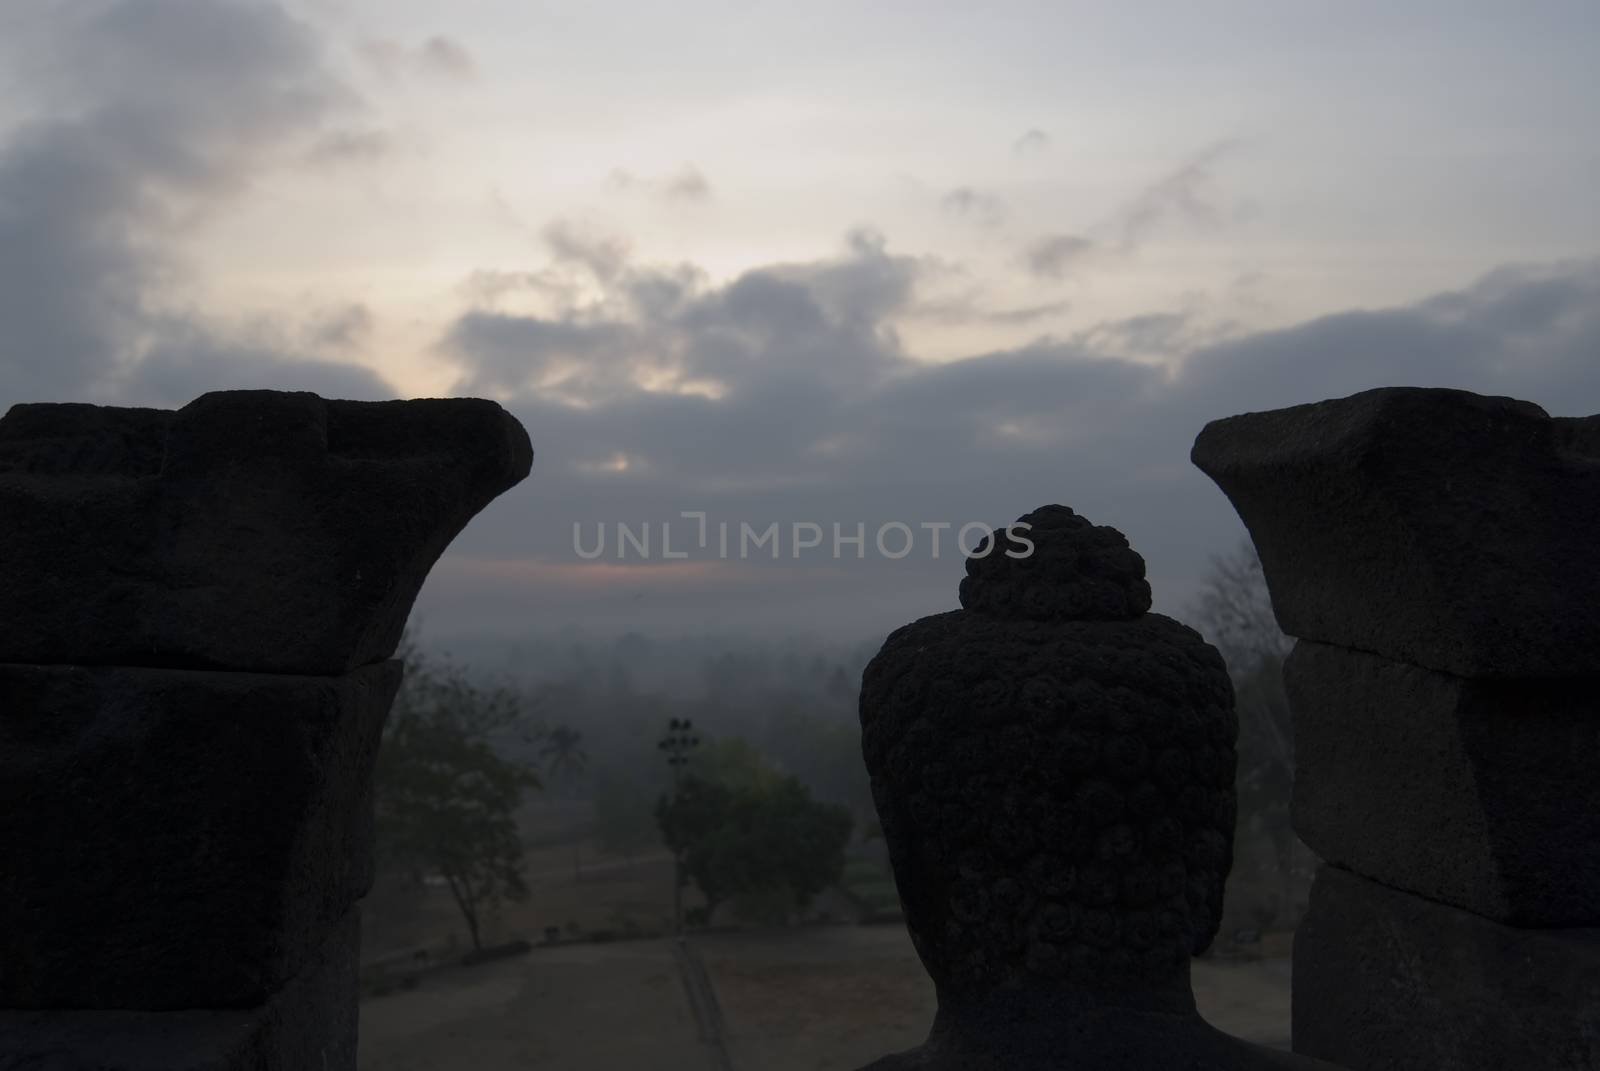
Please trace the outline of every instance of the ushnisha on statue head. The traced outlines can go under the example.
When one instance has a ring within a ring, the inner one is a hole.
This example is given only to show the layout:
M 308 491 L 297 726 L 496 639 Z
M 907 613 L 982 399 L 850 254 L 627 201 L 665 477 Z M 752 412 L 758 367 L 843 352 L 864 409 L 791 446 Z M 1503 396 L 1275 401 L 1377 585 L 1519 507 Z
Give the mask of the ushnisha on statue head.
M 1031 549 L 1004 532 L 973 552 L 960 588 L 961 610 L 925 618 L 893 633 L 865 672 L 860 706 L 864 754 L 910 933 L 945 1007 L 1054 995 L 1083 1003 L 1193 1008 L 1188 986 L 1189 957 L 1207 948 L 1218 927 L 1224 882 L 1231 864 L 1237 727 L 1230 681 L 1220 655 L 1189 627 L 1149 611 L 1152 599 L 1142 559 L 1115 528 L 1095 526 L 1064 506 L 1046 506 L 1013 525 Z

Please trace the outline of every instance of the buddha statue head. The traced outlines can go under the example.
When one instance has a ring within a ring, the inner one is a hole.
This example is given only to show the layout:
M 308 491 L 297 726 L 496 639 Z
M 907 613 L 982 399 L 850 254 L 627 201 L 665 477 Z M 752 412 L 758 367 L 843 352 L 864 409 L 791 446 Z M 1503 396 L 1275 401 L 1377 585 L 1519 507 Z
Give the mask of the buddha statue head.
M 865 671 L 860 707 L 865 759 L 911 938 L 939 993 L 941 1016 L 1053 1013 L 1050 1009 L 1112 1007 L 1191 1011 L 1189 959 L 1209 946 L 1219 925 L 1224 881 L 1231 866 L 1237 729 L 1230 680 L 1220 655 L 1189 627 L 1151 612 L 1143 560 L 1114 528 L 1094 525 L 1062 505 L 1032 512 L 973 550 L 959 591 L 962 609 L 925 618 L 894 632 Z

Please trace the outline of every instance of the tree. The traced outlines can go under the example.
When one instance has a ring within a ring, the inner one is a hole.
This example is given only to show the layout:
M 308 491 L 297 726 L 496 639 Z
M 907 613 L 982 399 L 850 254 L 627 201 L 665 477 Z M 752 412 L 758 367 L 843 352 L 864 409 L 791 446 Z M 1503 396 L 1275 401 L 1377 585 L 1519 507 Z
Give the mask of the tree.
M 594 806 L 598 837 L 603 847 L 609 852 L 622 854 L 631 864 L 636 853 L 656 842 L 659 835 L 652 813 L 651 790 L 636 776 L 623 776 L 607 771 L 598 771 L 594 781 Z
M 1262 662 L 1281 662 L 1292 648 L 1293 642 L 1278 626 L 1261 562 L 1253 543 L 1246 539 L 1230 553 L 1212 557 L 1209 571 L 1189 616 L 1199 625 L 1207 640 L 1221 651 L 1232 673 L 1250 673 Z
M 860 687 L 859 677 L 853 679 L 843 665 L 836 665 L 829 677 L 826 687 L 827 695 L 836 702 L 845 705 L 851 704 L 859 697 Z
M 1230 554 L 1212 558 L 1210 571 L 1190 617 L 1206 637 L 1221 652 L 1233 678 L 1240 721 L 1240 759 L 1256 759 L 1277 769 L 1266 780 L 1293 782 L 1293 726 L 1282 682 L 1282 666 L 1294 642 L 1279 629 L 1260 561 L 1253 544 L 1246 540 Z
M 848 805 L 864 822 L 870 822 L 875 813 L 868 776 L 862 755 L 861 732 L 858 718 L 852 712 L 848 719 L 829 716 L 811 704 L 778 704 L 774 706 L 767 725 L 764 743 L 774 755 L 783 757 L 784 771 L 806 783 L 818 799 Z
M 1294 642 L 1279 629 L 1260 561 L 1252 542 L 1246 540 L 1229 554 L 1212 558 L 1210 571 L 1188 617 L 1223 655 L 1233 680 L 1240 726 L 1238 789 L 1240 824 L 1265 836 L 1271 845 L 1280 883 L 1280 916 L 1288 922 L 1293 908 L 1292 886 L 1299 843 L 1288 812 L 1294 777 L 1293 722 L 1283 683 L 1283 664 Z
M 793 908 L 804 908 L 814 896 L 839 880 L 854 819 L 848 808 L 812 801 L 809 791 L 799 780 L 767 771 L 766 776 L 746 777 L 733 784 L 699 775 L 686 777 L 674 797 L 662 796 L 656 814 L 666 843 L 683 859 L 684 874 L 699 888 L 706 901 L 706 920 L 712 919 L 718 906 L 733 898 L 749 898 L 780 906 L 783 914 Z
M 492 743 L 495 737 L 515 728 L 520 718 L 513 696 L 473 686 L 462 671 L 447 664 L 432 665 L 412 650 L 406 681 L 386 725 L 377 764 L 375 806 L 380 850 L 387 860 L 420 875 L 441 875 L 465 921 L 475 950 L 480 949 L 483 914 L 504 899 L 520 899 L 527 891 L 521 873 L 522 841 L 515 817 L 523 792 L 541 785 L 536 775 L 523 766 L 500 757 Z
M 742 738 L 733 737 L 709 742 L 700 748 L 695 761 L 699 777 L 734 789 L 757 789 L 774 786 L 781 776 L 758 749 Z
M 541 758 L 547 763 L 546 772 L 552 781 L 559 777 L 570 780 L 583 772 L 587 764 L 587 755 L 581 746 L 583 733 L 562 724 L 545 733 L 539 752 Z M 584 831 L 580 830 L 573 843 L 574 879 L 581 878 L 581 848 Z
M 840 880 L 855 819 L 848 807 L 817 802 L 811 798 L 809 789 L 796 778 L 785 777 L 770 789 L 741 797 L 735 806 L 736 826 L 740 833 L 741 846 L 761 865 L 751 867 L 739 893 L 787 893 L 796 909 L 804 910 L 814 897 Z
M 540 756 L 548 763 L 547 772 L 551 779 L 560 776 L 572 777 L 582 773 L 586 769 L 587 755 L 582 746 L 582 733 L 562 724 L 545 733 L 540 749 Z
M 726 896 L 723 869 L 716 857 L 712 842 L 718 832 L 729 822 L 733 801 L 733 791 L 723 784 L 695 775 L 681 777 L 671 794 L 664 794 L 658 799 L 655 814 L 663 839 L 675 856 L 678 890 L 691 880 L 700 888 L 711 910 Z

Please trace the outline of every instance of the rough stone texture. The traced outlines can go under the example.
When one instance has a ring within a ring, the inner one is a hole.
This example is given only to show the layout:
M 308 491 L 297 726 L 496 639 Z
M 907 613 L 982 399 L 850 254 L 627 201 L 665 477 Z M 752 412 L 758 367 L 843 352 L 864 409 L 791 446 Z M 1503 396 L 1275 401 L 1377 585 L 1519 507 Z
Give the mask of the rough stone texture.
M 1345 649 L 1300 641 L 1286 664 L 1285 682 L 1296 720 L 1295 825 L 1301 837 L 1322 859 L 1393 886 L 1509 924 L 1547 927 L 1600 925 L 1600 781 L 1600 695 L 1593 680 L 1471 681 Z
M 983 540 L 966 561 L 966 573 L 958 591 L 962 608 L 1001 619 L 1052 620 L 1128 620 L 1149 612 L 1152 600 L 1142 557 L 1132 550 L 1125 536 L 1114 528 L 1095 525 L 1063 505 L 1045 506 L 1021 519 L 1013 529 Z
M 1314 1058 L 1248 1045 L 1191 1015 L 1099 1009 L 1063 1009 L 1044 1035 L 1048 1040 L 1042 1045 L 1034 1027 L 1015 1032 L 1002 1023 L 990 1025 L 982 1032 L 987 1041 L 979 1048 L 964 1043 L 963 1037 L 936 1035 L 917 1049 L 876 1060 L 858 1071 L 1088 1071 L 1117 1071 L 1148 1068 L 1164 1071 L 1310 1071 L 1341 1071 L 1334 1065 Z M 1041 1048 L 1052 1054 L 1041 1057 Z
M 1128 622 L 1008 622 L 957 611 L 924 619 L 891 635 L 864 675 L 861 706 L 865 758 L 914 941 L 935 980 L 948 985 L 1022 984 L 1037 976 L 1130 984 L 1171 975 L 1214 937 L 1235 818 L 1232 692 L 1218 655 L 1189 628 L 1159 614 Z
M 398 662 L 387 662 L 336 678 L 111 667 L 0 666 L 0 860 L 0 1007 L 168 1009 L 259 1005 L 298 971 L 371 882 L 372 769 L 383 723 L 401 676 Z
M 0 1009 L 0 1070 L 13 1071 L 355 1071 L 359 921 L 354 904 L 371 885 L 372 773 L 382 726 L 401 676 L 391 656 L 426 571 L 473 514 L 528 473 L 532 454 L 523 428 L 494 403 L 468 400 L 374 403 L 328 402 L 309 394 L 256 391 L 209 394 L 176 412 L 69 405 L 17 405 L 0 420 Z
M 17 404 L 0 421 L 0 662 L 149 665 L 335 675 L 392 656 L 418 588 L 438 556 L 474 514 L 529 472 L 533 453 L 522 426 L 493 402 L 465 399 L 380 402 L 327 401 L 308 393 L 238 391 L 207 394 L 176 412 L 63 404 Z
M 1116 531 L 1094 526 L 1055 505 L 1026 516 L 1039 560 L 993 554 L 970 564 L 961 594 L 968 609 L 927 617 L 892 634 L 865 671 L 860 703 L 864 755 L 911 938 L 938 991 L 940 1009 L 927 1045 L 873 1066 L 884 1068 L 1240 1068 L 1310 1066 L 1216 1033 L 1197 1017 L 1189 984 L 1189 960 L 1215 936 L 1232 849 L 1236 724 L 1231 683 L 1219 654 L 1186 625 L 1139 609 L 1150 604 L 1141 561 Z
M 0 1068 L 4 1071 L 352 1071 L 356 1068 L 358 988 L 359 926 L 355 911 L 338 923 L 307 969 L 262 1005 L 255 1008 L 158 1012 L 122 1011 L 0 1011 Z
M 1385 388 L 1335 400 L 1213 421 L 1198 436 L 1191 457 L 1229 496 L 1259 548 L 1280 625 L 1293 636 L 1361 650 L 1468 678 L 1519 678 L 1600 674 L 1600 418 L 1552 419 L 1533 403 L 1443 389 Z
M 1478 1068 L 1524 1071 L 1589 1071 L 1600 1066 L 1600 929 L 1532 930 L 1507 927 L 1466 912 L 1392 889 L 1335 867 L 1325 867 L 1315 882 L 1309 912 L 1297 930 L 1293 982 L 1294 1051 L 1317 1056 L 1359 1071 Z

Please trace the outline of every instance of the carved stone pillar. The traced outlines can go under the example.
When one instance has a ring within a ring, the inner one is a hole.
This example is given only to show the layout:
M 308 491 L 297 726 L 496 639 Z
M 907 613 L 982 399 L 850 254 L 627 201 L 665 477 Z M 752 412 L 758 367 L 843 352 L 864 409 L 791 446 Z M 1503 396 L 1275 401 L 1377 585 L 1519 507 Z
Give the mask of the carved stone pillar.
M 1192 458 L 1230 497 L 1256 542 L 1281 628 L 1299 639 L 1284 671 L 1296 732 L 1295 826 L 1325 862 L 1294 950 L 1294 1048 L 1359 1069 L 1572 1069 L 1600 1067 L 1600 678 L 1600 417 L 1554 420 L 1532 403 L 1447 390 L 1396 388 L 1212 422 L 1196 440 Z
M 521 425 L 490 401 L 444 400 L 373 403 L 327 401 L 310 394 L 254 391 L 207 394 L 177 412 L 47 404 L 16 405 L 0 421 L 0 1067 L 134 1071 L 352 1071 L 356 1062 L 358 903 L 371 884 L 372 772 L 383 723 L 402 674 L 392 657 L 413 600 L 434 560 L 475 513 L 528 474 L 533 454 Z
M 1143 561 L 1116 529 L 1094 525 L 1060 505 L 1023 516 L 1025 544 L 1007 535 L 976 548 L 959 591 L 963 609 L 922 619 L 891 634 L 864 674 L 860 708 L 865 760 L 911 938 L 937 989 L 939 1009 L 925 1045 L 870 1065 L 871 1071 L 1046 1071 L 1180 1071 L 1323 1067 L 1321 1063 L 1260 1048 L 1212 1029 L 1196 1012 L 1190 981 L 1190 958 L 1208 947 L 1218 927 L 1236 817 L 1234 692 L 1220 655 L 1191 628 L 1153 612 Z

